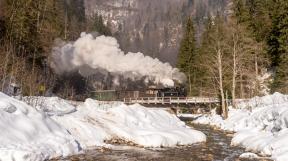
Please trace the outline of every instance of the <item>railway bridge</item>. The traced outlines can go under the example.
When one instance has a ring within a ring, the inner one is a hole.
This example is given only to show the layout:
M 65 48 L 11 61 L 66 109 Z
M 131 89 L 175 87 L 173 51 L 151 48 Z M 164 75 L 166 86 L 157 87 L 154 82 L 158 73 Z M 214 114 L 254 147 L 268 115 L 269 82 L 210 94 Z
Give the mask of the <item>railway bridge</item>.
M 124 98 L 124 103 L 127 104 L 133 104 L 137 103 L 143 105 L 151 105 L 168 106 L 175 105 L 173 106 L 178 106 L 182 105 L 188 107 L 186 106 L 204 105 L 208 106 L 212 105 L 216 105 L 220 103 L 219 99 L 215 98 L 201 97 L 140 97 L 138 98 Z

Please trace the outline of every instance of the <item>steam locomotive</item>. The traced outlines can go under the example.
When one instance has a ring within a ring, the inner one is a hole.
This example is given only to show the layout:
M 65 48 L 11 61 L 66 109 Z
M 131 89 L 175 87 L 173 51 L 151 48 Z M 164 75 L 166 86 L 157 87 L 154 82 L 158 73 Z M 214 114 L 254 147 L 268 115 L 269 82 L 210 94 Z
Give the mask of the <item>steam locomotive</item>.
M 185 88 L 186 87 L 176 87 L 172 88 L 166 88 L 158 89 L 157 92 L 157 97 L 185 97 L 187 96 L 187 92 Z

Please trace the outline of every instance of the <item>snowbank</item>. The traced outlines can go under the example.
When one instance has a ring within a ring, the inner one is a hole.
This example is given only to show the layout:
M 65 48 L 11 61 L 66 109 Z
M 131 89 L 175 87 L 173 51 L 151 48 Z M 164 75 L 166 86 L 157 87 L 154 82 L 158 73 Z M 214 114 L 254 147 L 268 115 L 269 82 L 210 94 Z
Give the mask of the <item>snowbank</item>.
M 208 124 L 213 125 L 219 127 L 224 130 L 235 131 L 236 133 L 232 141 L 232 145 L 240 145 L 247 148 L 247 150 L 258 152 L 261 152 L 262 154 L 272 156 L 272 158 L 278 161 L 287 161 L 288 159 L 288 96 L 277 93 L 273 95 L 253 98 L 247 102 L 238 104 L 239 109 L 229 109 L 229 117 L 227 120 L 223 120 L 220 116 L 214 113 L 210 116 L 206 115 L 201 116 L 196 119 L 195 123 Z
M 128 142 L 132 142 L 140 146 L 149 147 L 166 147 L 180 145 L 186 145 L 206 141 L 206 136 L 201 132 L 194 130 L 187 126 L 175 116 L 161 109 L 149 109 L 139 105 L 134 105 L 128 106 L 120 102 L 101 102 L 89 99 L 81 103 L 77 103 L 65 100 L 55 97 L 48 98 L 42 97 L 25 97 L 22 99 L 30 105 L 0 93 L 0 160 L 11 161 L 9 160 L 24 161 L 45 160 L 53 157 L 70 155 L 81 152 L 81 150 L 103 146 L 112 146 L 104 142 L 114 139 L 121 139 Z
M 0 92 L 0 156 L 0 160 L 5 161 L 21 161 L 23 160 L 28 161 L 43 160 L 58 156 L 64 156 L 75 153 L 79 152 L 79 148 L 77 143 L 69 133 L 55 122 L 48 117 L 38 112 L 33 108 L 23 102 L 19 101 L 4 94 Z
M 206 136 L 201 132 L 192 129 L 188 127 L 175 116 L 163 110 L 155 109 L 148 109 L 139 105 L 128 106 L 122 103 L 102 104 L 100 102 L 89 99 L 83 104 L 78 107 L 76 112 L 69 115 L 59 116 L 53 116 L 52 118 L 68 130 L 80 143 L 82 147 L 87 148 L 95 146 L 101 146 L 105 145 L 104 141 L 112 139 L 121 139 L 132 142 L 141 146 L 148 147 L 159 147 L 163 146 L 167 147 L 171 146 L 192 144 L 194 143 L 206 141 Z
M 76 107 L 71 104 L 73 103 L 72 101 L 68 101 L 57 97 L 37 97 L 32 96 L 28 97 L 23 97 L 22 100 L 38 110 L 39 111 L 41 111 L 47 114 L 48 115 L 62 115 L 71 113 L 76 111 Z
M 288 102 L 288 95 L 284 95 L 276 92 L 272 95 L 268 95 L 261 97 L 255 97 L 251 99 L 246 102 L 245 101 L 238 103 L 237 107 L 243 109 L 252 108 L 263 107 L 271 105 L 275 105 L 284 103 Z

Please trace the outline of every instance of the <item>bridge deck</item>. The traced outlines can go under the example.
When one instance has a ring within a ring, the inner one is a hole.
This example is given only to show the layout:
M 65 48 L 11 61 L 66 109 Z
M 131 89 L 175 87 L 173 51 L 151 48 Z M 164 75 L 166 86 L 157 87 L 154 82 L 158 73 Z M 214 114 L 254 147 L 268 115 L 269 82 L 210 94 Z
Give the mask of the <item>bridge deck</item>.
M 133 104 L 137 103 L 142 104 L 212 104 L 221 102 L 216 98 L 209 98 L 191 97 L 142 97 L 140 98 L 126 98 L 124 99 L 124 103 L 129 104 Z

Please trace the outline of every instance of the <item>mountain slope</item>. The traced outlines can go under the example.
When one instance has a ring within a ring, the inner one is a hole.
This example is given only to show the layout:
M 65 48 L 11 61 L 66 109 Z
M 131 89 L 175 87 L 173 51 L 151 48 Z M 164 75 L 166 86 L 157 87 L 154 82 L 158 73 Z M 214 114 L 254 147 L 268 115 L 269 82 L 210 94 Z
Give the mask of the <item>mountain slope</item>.
M 96 13 L 101 14 L 104 18 L 106 23 L 112 29 L 114 36 L 118 39 L 121 46 L 124 51 L 142 52 L 146 55 L 159 58 L 163 61 L 167 61 L 173 64 L 175 64 L 177 56 L 179 44 L 182 36 L 182 26 L 187 16 L 192 14 L 197 24 L 198 33 L 201 33 L 203 21 L 209 15 L 215 15 L 217 11 L 223 12 L 224 14 L 227 0 L 152 0 L 85 0 L 86 16 L 90 16 Z

